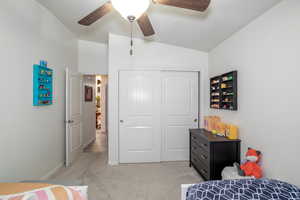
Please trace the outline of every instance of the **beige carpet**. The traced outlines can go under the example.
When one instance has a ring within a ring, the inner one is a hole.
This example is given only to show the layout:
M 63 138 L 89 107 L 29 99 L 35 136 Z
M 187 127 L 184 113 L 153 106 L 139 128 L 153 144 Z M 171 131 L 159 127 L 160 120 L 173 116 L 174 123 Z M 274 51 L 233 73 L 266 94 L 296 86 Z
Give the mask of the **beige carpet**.
M 83 153 L 73 165 L 67 169 L 63 169 L 54 176 L 52 180 L 66 182 L 66 181 L 78 184 L 89 185 L 89 200 L 179 200 L 181 193 L 181 184 L 196 183 L 203 181 L 193 168 L 189 167 L 187 162 L 173 162 L 149 164 L 133 164 L 113 166 L 107 165 L 107 152 L 95 153 L 90 152 L 88 153 Z

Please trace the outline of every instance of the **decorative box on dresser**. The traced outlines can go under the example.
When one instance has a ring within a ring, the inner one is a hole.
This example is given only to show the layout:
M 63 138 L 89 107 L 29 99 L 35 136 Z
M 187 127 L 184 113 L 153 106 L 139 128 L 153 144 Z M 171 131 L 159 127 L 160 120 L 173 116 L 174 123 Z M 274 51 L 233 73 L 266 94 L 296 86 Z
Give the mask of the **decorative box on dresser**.
M 241 140 L 230 140 L 224 137 L 214 135 L 207 131 L 203 129 L 190 129 L 190 167 L 194 167 L 202 177 L 206 180 L 221 180 L 221 173 L 224 168 L 228 166 L 232 166 L 234 162 L 240 163 L 240 146 Z

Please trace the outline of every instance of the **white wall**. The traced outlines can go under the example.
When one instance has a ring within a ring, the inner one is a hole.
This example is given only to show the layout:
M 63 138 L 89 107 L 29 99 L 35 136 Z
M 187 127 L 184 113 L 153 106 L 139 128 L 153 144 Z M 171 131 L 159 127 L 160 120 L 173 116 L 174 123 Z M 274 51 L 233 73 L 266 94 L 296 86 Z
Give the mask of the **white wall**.
M 118 164 L 118 129 L 119 125 L 118 116 L 118 72 L 122 69 L 155 69 L 159 70 L 163 69 L 168 70 L 193 71 L 201 71 L 201 93 L 201 97 L 203 97 L 205 92 L 204 91 L 209 87 L 205 84 L 208 82 L 207 78 L 208 54 L 203 52 L 155 42 L 151 42 L 138 39 L 134 39 L 134 56 L 129 56 L 129 49 L 130 39 L 126 37 L 110 34 L 109 39 L 109 91 L 108 104 L 109 108 L 108 111 L 109 123 L 108 127 L 109 151 L 109 164 Z M 201 98 L 201 103 L 200 107 L 204 109 L 205 102 Z
M 82 123 L 83 129 L 82 127 L 83 134 L 82 132 L 83 146 L 84 148 L 94 140 L 96 139 L 96 105 L 95 101 L 96 93 L 96 76 L 94 75 L 85 75 L 83 78 L 83 88 L 82 111 L 82 119 L 83 119 Z M 84 98 L 85 86 L 88 86 L 93 87 L 93 94 L 94 100 L 91 102 L 85 102 Z
M 243 145 L 243 154 L 248 146 L 259 149 L 263 152 L 263 166 L 266 176 L 291 182 L 300 185 L 300 162 L 299 158 L 300 150 L 299 146 L 300 138 L 299 128 L 300 120 L 299 116 L 300 112 L 299 102 L 300 102 L 299 84 L 300 62 L 299 56 L 300 48 L 300 0 L 286 0 L 281 3 L 247 26 L 217 47 L 209 55 L 209 68 L 210 76 L 218 75 L 234 69 L 238 69 L 239 81 L 239 109 L 237 112 L 223 111 L 218 112 L 211 110 L 211 114 L 216 114 L 221 116 L 228 122 L 235 123 L 240 126 L 240 132 Z
M 79 72 L 83 73 L 84 74 L 92 74 L 97 75 L 95 74 L 107 75 L 108 73 L 108 54 L 107 45 L 105 44 L 87 41 L 79 40 L 78 43 L 78 58 Z
M 0 8 L 0 53 L 1 57 L 0 62 L 1 70 L 0 89 L 1 93 L 0 108 L 1 112 L 0 117 L 1 128 L 0 135 L 0 181 L 8 181 L 30 179 L 37 179 L 47 175 L 52 170 L 63 165 L 64 157 L 64 108 L 65 97 L 64 93 L 65 79 L 65 74 L 64 69 L 68 67 L 73 70 L 77 71 L 77 40 L 50 12 L 33 0 L 2 0 Z M 38 63 L 40 59 L 48 60 L 50 68 L 54 69 L 54 105 L 45 107 L 32 107 L 32 84 L 33 86 L 32 78 L 33 64 Z

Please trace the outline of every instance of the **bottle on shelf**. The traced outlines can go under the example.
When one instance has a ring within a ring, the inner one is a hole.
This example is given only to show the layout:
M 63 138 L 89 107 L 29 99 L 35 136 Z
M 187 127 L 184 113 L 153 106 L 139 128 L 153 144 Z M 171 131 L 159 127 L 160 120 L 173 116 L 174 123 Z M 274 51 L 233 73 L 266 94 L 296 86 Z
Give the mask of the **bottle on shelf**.
M 227 103 L 232 103 L 232 102 L 231 98 L 228 98 L 228 97 L 224 99 L 223 98 L 222 102 Z
M 220 108 L 219 104 L 213 104 L 212 103 L 211 108 L 214 108 L 219 109 Z
M 233 80 L 233 76 L 229 75 L 231 76 L 226 76 L 222 78 L 222 81 L 229 81 Z
M 51 76 L 52 74 L 52 72 L 50 71 L 48 71 L 46 72 L 48 76 Z
M 232 85 L 223 83 L 222 82 L 221 87 L 222 89 L 231 88 L 232 88 Z
M 212 84 L 216 84 L 220 82 L 220 80 L 218 78 L 217 80 L 213 80 L 212 83 Z
M 40 71 L 40 75 L 45 75 L 46 71 L 45 73 L 45 70 L 41 69 Z
M 234 93 L 235 92 L 223 92 L 223 95 L 227 96 L 231 96 L 232 95 L 233 97 Z
M 214 102 L 220 102 L 220 100 L 218 99 L 212 99 L 212 102 L 216 103 Z

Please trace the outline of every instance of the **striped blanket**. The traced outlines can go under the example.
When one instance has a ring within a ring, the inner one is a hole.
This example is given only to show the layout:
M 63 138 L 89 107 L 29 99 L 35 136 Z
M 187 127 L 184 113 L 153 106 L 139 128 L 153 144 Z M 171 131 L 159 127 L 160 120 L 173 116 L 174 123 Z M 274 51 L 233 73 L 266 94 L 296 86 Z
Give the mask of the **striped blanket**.
M 80 193 L 80 192 L 75 190 L 70 187 L 63 186 L 57 185 L 44 184 L 28 183 L 0 183 L 0 200 L 85 200 L 85 198 Z

